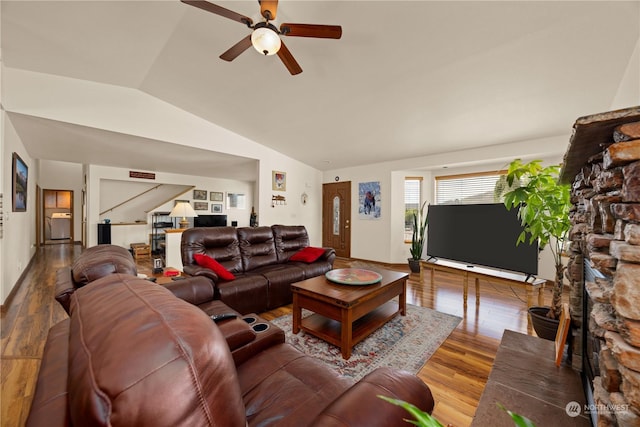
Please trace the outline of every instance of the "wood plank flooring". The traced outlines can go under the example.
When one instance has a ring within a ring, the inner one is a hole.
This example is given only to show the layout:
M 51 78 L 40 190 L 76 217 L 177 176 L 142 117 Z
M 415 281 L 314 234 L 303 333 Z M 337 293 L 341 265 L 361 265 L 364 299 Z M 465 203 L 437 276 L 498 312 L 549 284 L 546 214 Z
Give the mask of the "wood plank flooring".
M 436 273 L 434 287 L 429 284 L 430 276 L 427 272 L 422 283 L 418 274 L 411 274 L 408 284 L 407 302 L 462 317 L 462 321 L 417 375 L 432 389 L 436 403 L 434 415 L 442 423 L 462 427 L 470 425 L 493 362 L 504 328 L 527 333 L 526 297 L 522 289 L 481 281 L 480 301 L 475 301 L 475 293 L 470 291 L 467 311 L 463 311 L 461 278 L 450 274 Z M 47 332 L 50 327 L 67 316 L 53 296 L 57 269 L 69 264 L 82 251 L 78 245 L 46 245 L 38 250 L 31 267 L 11 302 L 2 312 L 0 341 L 1 353 L 1 399 L 0 426 L 24 426 L 31 402 Z M 360 260 L 337 259 L 335 268 L 376 264 Z M 262 314 L 267 319 L 271 319 L 291 312 L 291 305 Z M 140 261 L 139 272 L 150 273 L 150 261 Z M 403 265 L 380 265 L 386 268 L 408 272 L 408 267 Z M 545 290 L 545 300 L 550 303 L 550 292 Z

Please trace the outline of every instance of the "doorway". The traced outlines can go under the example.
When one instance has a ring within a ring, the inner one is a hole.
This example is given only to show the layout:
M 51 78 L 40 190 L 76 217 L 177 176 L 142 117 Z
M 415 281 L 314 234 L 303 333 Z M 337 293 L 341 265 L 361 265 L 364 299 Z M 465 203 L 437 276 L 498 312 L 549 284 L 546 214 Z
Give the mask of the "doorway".
M 334 248 L 338 257 L 350 258 L 351 224 L 351 181 L 323 184 L 322 234 L 323 246 Z
M 43 189 L 43 195 L 42 228 L 43 232 L 44 244 L 74 243 L 73 217 L 74 215 L 73 208 L 73 191 L 69 190 Z

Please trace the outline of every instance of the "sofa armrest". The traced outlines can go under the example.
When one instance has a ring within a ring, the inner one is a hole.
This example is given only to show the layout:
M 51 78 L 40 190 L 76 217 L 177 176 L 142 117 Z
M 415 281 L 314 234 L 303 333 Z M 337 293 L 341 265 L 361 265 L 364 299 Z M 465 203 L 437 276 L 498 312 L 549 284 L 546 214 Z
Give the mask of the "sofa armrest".
M 215 288 L 211 280 L 204 276 L 198 276 L 194 277 L 189 277 L 179 280 L 175 280 L 164 285 L 164 287 L 171 291 L 175 296 L 194 305 L 198 305 L 215 299 Z
M 217 325 L 225 338 L 229 347 L 232 352 L 237 349 L 255 340 L 256 338 L 256 333 L 247 322 L 240 318 L 234 318 L 236 319 L 226 320 L 219 323 Z
M 366 427 L 397 425 L 401 423 L 403 419 L 412 419 L 411 415 L 403 408 L 384 401 L 378 397 L 380 395 L 409 402 L 423 411 L 431 413 L 434 406 L 434 402 L 430 389 L 416 376 L 404 371 L 400 371 L 389 368 L 379 368 L 367 375 L 336 399 L 316 417 L 312 425 L 325 427 L 336 426 L 368 426 Z M 354 412 L 354 408 L 360 409 Z
M 69 314 L 71 295 L 76 291 L 76 287 L 73 281 L 71 268 L 67 266 L 57 270 L 56 276 L 55 293 L 55 298 L 61 305 L 68 314 Z
M 217 274 L 213 270 L 197 265 L 183 265 L 183 271 L 188 274 L 192 276 L 203 276 L 208 278 L 216 283 L 220 280 Z
M 329 261 L 332 266 L 336 257 L 335 249 L 326 247 L 324 248 L 325 252 L 320 258 L 321 259 Z

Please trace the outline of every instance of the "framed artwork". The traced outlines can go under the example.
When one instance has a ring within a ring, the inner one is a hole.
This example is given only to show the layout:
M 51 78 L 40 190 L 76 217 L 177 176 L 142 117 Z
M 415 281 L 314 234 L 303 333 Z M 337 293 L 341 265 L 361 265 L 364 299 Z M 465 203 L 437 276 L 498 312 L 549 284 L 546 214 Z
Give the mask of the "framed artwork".
M 212 203 L 211 206 L 211 212 L 214 213 L 222 213 L 223 209 L 223 204 L 221 203 Z
M 277 191 L 286 191 L 286 174 L 285 172 L 277 171 L 272 171 L 272 190 Z
M 224 200 L 224 193 L 222 192 L 210 192 L 210 201 L 221 202 L 225 201 Z
M 207 202 L 194 202 L 194 210 L 208 210 L 209 208 L 209 203 Z
M 359 183 L 359 204 L 358 211 L 360 219 L 375 220 L 380 219 L 381 213 L 381 201 L 380 182 L 376 181 L 372 182 Z
M 193 190 L 193 199 L 196 200 L 207 200 L 207 191 L 205 190 Z
M 178 203 L 182 203 L 182 202 L 186 203 L 190 203 L 190 201 L 188 200 L 180 200 L 176 199 L 175 201 L 174 199 L 174 205 L 175 207 Z
M 12 172 L 12 184 L 13 206 L 13 212 L 25 212 L 27 208 L 28 171 L 28 167 L 16 152 L 13 153 Z
M 227 208 L 230 209 L 245 209 L 245 201 L 246 197 L 244 194 L 238 193 L 227 193 Z

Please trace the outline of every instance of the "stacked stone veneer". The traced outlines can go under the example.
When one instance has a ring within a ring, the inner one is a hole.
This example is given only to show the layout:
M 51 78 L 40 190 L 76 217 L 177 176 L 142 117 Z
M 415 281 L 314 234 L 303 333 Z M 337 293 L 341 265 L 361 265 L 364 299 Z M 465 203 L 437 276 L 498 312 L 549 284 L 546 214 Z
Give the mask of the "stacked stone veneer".
M 584 284 L 593 304 L 588 327 L 591 334 L 601 341 L 601 349 L 598 360 L 601 375 L 594 379 L 594 397 L 600 426 L 640 426 L 640 122 L 618 126 L 601 153 L 592 157 L 576 176 L 572 188 L 572 202 L 574 206 L 571 215 L 573 225 L 570 235 L 569 261 L 566 275 L 571 285 L 570 305 L 574 324 L 581 323 L 582 303 L 583 261 L 605 276 Z M 580 364 L 580 339 L 573 348 L 574 367 Z

